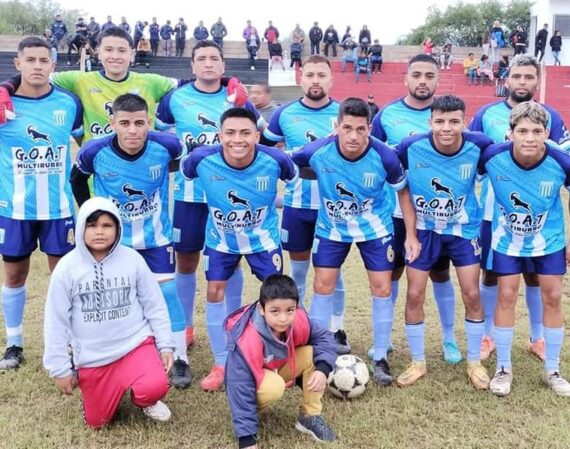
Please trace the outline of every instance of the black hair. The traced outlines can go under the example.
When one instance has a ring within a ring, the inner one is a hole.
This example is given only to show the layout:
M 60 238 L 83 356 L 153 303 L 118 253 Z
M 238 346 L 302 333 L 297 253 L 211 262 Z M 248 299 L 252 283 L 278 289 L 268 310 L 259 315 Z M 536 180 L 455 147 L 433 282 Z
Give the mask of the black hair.
M 116 227 L 117 232 L 119 232 L 120 228 L 120 223 L 117 217 L 109 211 L 98 209 L 90 214 L 86 219 L 86 225 L 89 224 L 97 222 L 98 219 L 102 216 L 106 216 L 110 217 L 113 221 Z
M 276 299 L 293 299 L 297 304 L 299 301 L 299 296 L 297 287 L 294 280 L 290 277 L 286 275 L 277 274 L 273 274 L 264 279 L 260 289 L 259 302 L 262 308 L 268 301 Z
M 434 111 L 443 112 L 448 112 L 461 111 L 465 114 L 465 102 L 460 98 L 456 96 L 452 95 L 443 95 L 435 99 L 431 106 L 432 115 Z
M 222 126 L 225 120 L 229 118 L 244 118 L 249 119 L 257 128 L 257 121 L 255 115 L 250 111 L 244 108 L 239 108 L 235 107 L 227 110 L 221 115 L 220 120 L 220 125 Z
M 97 46 L 100 46 L 103 39 L 107 37 L 115 37 L 124 39 L 127 41 L 130 48 L 134 47 L 134 42 L 130 34 L 121 28 L 117 27 L 110 27 L 104 31 L 100 32 L 97 38 Z
M 46 40 L 36 36 L 32 36 L 22 39 L 20 42 L 17 49 L 18 53 L 22 52 L 26 48 L 35 48 L 42 47 L 47 49 L 49 53 L 51 59 L 51 46 Z
M 350 116 L 361 117 L 365 117 L 368 125 L 371 119 L 370 114 L 370 108 L 367 103 L 363 100 L 355 97 L 351 97 L 344 100 L 340 105 L 338 114 L 337 118 L 337 122 L 340 123 L 346 115 Z
M 216 43 L 214 41 L 208 40 L 204 40 L 199 42 L 193 47 L 191 55 L 191 60 L 194 61 L 194 59 L 196 51 L 202 48 L 209 48 L 211 47 L 217 49 L 222 60 L 223 61 L 224 60 L 223 51 L 221 47 Z
M 413 64 L 417 62 L 424 62 L 432 64 L 436 67 L 437 70 L 439 70 L 439 65 L 437 61 L 430 55 L 424 54 L 417 54 L 410 59 L 408 63 L 408 68 Z
M 148 106 L 144 98 L 138 95 L 134 94 L 127 93 L 119 96 L 115 100 L 112 105 L 113 114 L 119 111 L 134 112 L 143 111 L 148 112 Z

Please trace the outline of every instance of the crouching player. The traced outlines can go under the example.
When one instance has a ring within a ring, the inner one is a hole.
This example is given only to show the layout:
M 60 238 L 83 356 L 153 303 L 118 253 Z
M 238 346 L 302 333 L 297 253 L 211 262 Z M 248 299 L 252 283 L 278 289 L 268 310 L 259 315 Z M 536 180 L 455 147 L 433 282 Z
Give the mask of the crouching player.
M 336 349 L 332 333 L 309 319 L 304 309 L 298 306 L 299 296 L 295 282 L 287 276 L 275 274 L 266 278 L 261 287 L 259 301 L 238 310 L 228 317 L 225 324 L 229 339 L 225 381 L 227 396 L 232 415 L 234 430 L 239 440 L 239 448 L 257 449 L 258 411 L 263 410 L 281 398 L 287 386 L 292 384 L 299 377 L 302 381 L 303 397 L 300 414 L 295 425 L 297 430 L 309 434 L 318 441 L 333 442 L 337 437 L 321 416 L 322 406 L 321 401 L 328 375 L 333 369 L 336 357 Z
M 544 381 L 548 387 L 560 396 L 570 396 L 570 384 L 560 375 L 559 360 L 564 333 L 561 299 L 563 277 L 570 254 L 565 248 L 564 215 L 560 193 L 561 186 L 570 187 L 570 157 L 546 141 L 549 134 L 547 113 L 543 106 L 535 102 L 530 101 L 518 104 L 512 110 L 510 117 L 510 141 L 489 148 L 480 164 L 480 173 L 487 174 L 494 190 L 496 199 L 492 225 L 492 270 L 498 274 L 499 295 L 495 315 L 495 327 L 494 334 L 497 356 L 496 372 L 490 384 L 491 391 L 498 396 L 505 396 L 510 393 L 513 376 L 511 361 L 511 349 L 514 332 L 515 310 L 521 273 L 537 272 L 542 297 L 545 347 L 545 364 Z
M 484 321 L 479 289 L 479 273 L 480 251 L 478 236 L 481 213 L 475 194 L 475 184 L 478 165 L 483 151 L 493 142 L 481 133 L 464 132 L 465 124 L 464 118 L 465 104 L 460 98 L 449 95 L 436 98 L 431 107 L 430 132 L 405 139 L 396 149 L 408 176 L 410 190 L 416 212 L 418 235 L 422 248 L 420 256 L 407 264 L 408 285 L 405 314 L 407 339 L 413 362 L 397 379 L 398 385 L 403 387 L 411 385 L 426 374 L 424 343 L 425 330 L 424 315 L 424 305 L 429 272 L 441 256 L 449 256 L 455 266 L 465 308 L 465 329 L 467 340 L 467 373 L 470 380 L 477 389 L 488 389 L 490 380 L 488 374 L 480 362 L 480 347 L 484 329 Z
M 123 394 L 130 388 L 132 402 L 153 420 L 166 421 L 171 417 L 168 407 L 160 401 L 168 392 L 168 379 L 165 371 L 169 371 L 173 363 L 173 342 L 167 310 L 158 285 L 144 260 L 136 251 L 120 244 L 122 227 L 118 210 L 110 200 L 97 197 L 86 201 L 79 211 L 76 230 L 76 248 L 62 258 L 52 274 L 45 309 L 44 337 L 45 341 L 44 365 L 62 393 L 71 394 L 77 383 L 83 399 L 84 419 L 88 426 L 98 428 L 110 422 L 119 406 Z M 69 356 L 68 343 L 71 339 L 73 359 Z
M 405 246 L 407 258 L 414 260 L 420 251 L 415 229 L 415 217 L 408 190 L 406 176 L 395 152 L 384 144 L 370 137 L 370 109 L 364 101 L 356 98 L 349 98 L 341 103 L 335 128 L 336 135 L 311 142 L 292 154 L 293 161 L 302 169 L 301 176 L 305 176 L 307 166 L 316 175 L 321 205 L 318 212 L 315 241 L 313 245 L 313 264 L 315 268 L 314 293 L 310 310 L 311 317 L 326 329 L 333 313 L 333 296 L 339 270 L 346 258 L 353 243 L 357 244 L 367 272 L 372 296 L 372 316 L 374 335 L 374 376 L 377 383 L 385 386 L 391 384 L 392 378 L 387 361 L 387 356 L 393 320 L 393 304 L 391 300 L 391 276 L 394 265 L 393 230 L 390 202 L 386 200 L 386 190 L 382 188 L 387 183 L 398 192 L 407 233 Z

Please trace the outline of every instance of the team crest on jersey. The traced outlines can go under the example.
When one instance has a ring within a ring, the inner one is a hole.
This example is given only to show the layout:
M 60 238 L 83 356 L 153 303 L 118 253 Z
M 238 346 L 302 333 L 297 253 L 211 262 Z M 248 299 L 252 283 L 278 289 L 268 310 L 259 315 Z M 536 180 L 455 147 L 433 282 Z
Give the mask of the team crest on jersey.
M 52 116 L 53 114 L 53 119 L 57 127 L 58 126 L 64 126 L 66 121 L 67 112 L 64 110 L 54 110 Z
M 336 199 L 332 199 L 324 198 L 325 209 L 328 217 L 332 222 L 339 223 L 349 221 L 355 218 L 371 212 L 373 203 L 372 199 L 359 200 L 354 192 L 347 188 L 345 184 L 341 182 L 337 182 L 335 185 L 335 191 Z
M 27 134 L 34 142 L 35 143 L 40 143 L 42 142 L 47 143 L 51 145 L 51 140 L 48 134 L 42 132 L 37 129 L 36 125 L 29 125 L 26 130 Z
M 551 197 L 553 192 L 554 184 L 553 182 L 547 181 L 541 181 L 539 187 L 540 195 L 543 197 Z
M 204 113 L 199 113 L 196 118 L 203 128 L 210 127 L 214 128 L 217 131 L 219 127 L 218 126 L 216 121 L 212 119 L 207 117 L 208 116 Z
M 162 173 L 162 166 L 161 164 L 157 164 L 149 167 L 149 176 L 152 180 L 156 180 L 160 178 Z
M 232 209 L 225 213 L 220 208 L 211 207 L 211 215 L 214 226 L 222 233 L 230 233 L 235 234 L 254 229 L 260 227 L 263 223 L 267 215 L 267 207 L 256 208 L 254 209 L 248 199 L 240 195 L 236 189 L 232 189 L 226 192 L 226 197 L 232 207 Z
M 520 198 L 520 194 L 517 192 L 512 192 L 509 197 L 509 198 L 515 209 L 520 209 L 524 210 L 530 214 L 532 214 L 532 209 L 530 203 L 524 201 Z
M 500 221 L 512 234 L 524 237 L 536 235 L 540 233 L 546 221 L 547 214 L 546 212 L 534 215 L 531 204 L 523 199 L 519 192 L 511 192 L 509 196 L 509 200 L 514 210 L 506 210 L 503 206 L 499 205 L 499 209 L 502 214 Z
M 313 130 L 307 130 L 305 133 L 305 138 L 306 138 L 308 142 L 312 142 L 318 139 L 318 138 Z
M 471 178 L 473 171 L 473 164 L 461 164 L 459 168 L 460 172 L 460 176 L 462 180 L 467 180 Z
M 260 176 L 256 177 L 256 190 L 261 192 L 266 191 L 268 190 L 269 184 L 269 176 Z
M 363 175 L 363 183 L 364 187 L 369 188 L 373 188 L 376 182 L 377 175 L 374 173 L 365 172 Z
M 236 207 L 241 205 L 251 210 L 251 206 L 248 200 L 243 198 L 239 196 L 238 192 L 233 189 L 229 191 L 228 190 L 227 195 L 226 195 L 232 206 Z

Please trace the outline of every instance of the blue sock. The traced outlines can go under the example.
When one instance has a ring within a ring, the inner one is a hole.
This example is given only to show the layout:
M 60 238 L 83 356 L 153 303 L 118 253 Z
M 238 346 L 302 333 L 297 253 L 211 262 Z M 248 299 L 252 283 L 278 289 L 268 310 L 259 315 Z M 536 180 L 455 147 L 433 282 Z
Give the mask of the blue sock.
M 340 329 L 344 329 L 344 315 L 346 303 L 345 298 L 345 292 L 342 271 L 339 271 L 335 288 L 333 295 L 332 309 L 331 326 L 331 331 L 335 332 Z
M 178 298 L 177 293 L 176 285 L 174 280 L 170 280 L 165 282 L 159 283 L 160 288 L 165 299 L 166 304 L 171 324 L 175 345 L 174 354 L 173 353 L 175 359 L 179 358 L 187 362 L 185 332 L 186 323 L 184 317 L 184 310 L 182 305 Z
M 390 344 L 390 339 L 393 321 L 393 305 L 390 296 L 386 297 L 380 297 L 372 296 L 372 316 L 374 336 L 374 356 L 373 360 L 376 361 L 383 359 L 387 359 L 387 351 Z
M 177 294 L 180 301 L 183 307 L 186 324 L 189 327 L 193 326 L 195 296 L 196 290 L 196 273 L 178 273 L 177 271 L 175 278 Z
M 514 327 L 499 327 L 495 326 L 493 335 L 495 343 L 497 359 L 496 365 L 498 370 L 505 368 L 511 369 L 512 365 L 511 360 L 511 350 L 514 333 Z
M 214 359 L 215 365 L 225 365 L 226 358 L 227 354 L 226 349 L 226 336 L 223 327 L 223 322 L 225 318 L 225 306 L 223 302 L 218 302 L 216 303 L 207 301 L 206 306 L 206 323 L 207 333 Z
M 452 282 L 451 280 L 442 283 L 432 282 L 434 296 L 437 306 L 440 318 L 442 329 L 443 342 L 455 342 L 454 326 L 455 320 L 455 294 Z
M 234 311 L 241 307 L 243 289 L 244 279 L 243 270 L 238 266 L 235 270 L 231 277 L 228 279 L 225 291 L 225 297 L 226 317 Z
M 483 321 L 474 321 L 466 319 L 464 324 L 467 342 L 467 361 L 471 362 L 476 361 L 480 361 L 480 357 L 481 343 L 484 332 L 485 325 Z
M 480 291 L 484 315 L 485 323 L 485 328 L 484 335 L 492 337 L 493 333 L 494 325 L 494 315 L 497 301 L 498 289 L 498 285 L 492 286 L 487 286 L 481 283 L 480 286 Z
M 548 371 L 559 371 L 559 357 L 564 337 L 564 327 L 554 328 L 544 327 L 545 351 L 546 355 L 545 368 Z
M 395 280 L 397 281 L 391 281 L 391 298 L 393 306 L 395 307 L 398 298 L 399 290 L 399 280 Z
M 23 347 L 23 319 L 26 296 L 26 290 L 25 285 L 17 288 L 13 288 L 2 285 L 2 299 L 3 311 L 7 336 L 7 347 L 14 346 Z
M 425 333 L 425 325 L 424 321 L 419 323 L 411 324 L 406 323 L 405 327 L 409 348 L 413 361 L 425 361 L 424 339 Z
M 333 294 L 327 295 L 322 295 L 315 293 L 314 294 L 311 302 L 309 314 L 312 319 L 325 329 L 329 329 L 329 323 L 331 319 L 333 307 L 332 306 L 333 298 Z
M 525 294 L 529 317 L 530 325 L 530 337 L 533 342 L 544 337 L 543 328 L 543 306 L 541 296 L 540 287 L 534 287 L 526 286 Z
M 310 265 L 310 260 L 302 261 L 297 261 L 291 260 L 291 277 L 295 282 L 297 286 L 299 295 L 299 304 L 304 307 L 304 302 L 306 287 L 306 280 Z

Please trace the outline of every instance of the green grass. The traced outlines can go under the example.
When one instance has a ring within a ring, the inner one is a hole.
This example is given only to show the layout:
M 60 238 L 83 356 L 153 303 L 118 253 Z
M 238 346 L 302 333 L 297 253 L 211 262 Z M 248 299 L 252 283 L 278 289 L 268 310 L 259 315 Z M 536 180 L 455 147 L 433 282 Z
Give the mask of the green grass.
M 528 320 L 523 296 L 519 298 L 518 315 L 513 357 L 515 378 L 511 395 L 507 398 L 496 398 L 489 392 L 475 391 L 467 381 L 464 363 L 457 366 L 447 366 L 442 359 L 439 324 L 430 288 L 426 303 L 428 376 L 409 389 L 381 388 L 371 383 L 362 397 L 352 401 L 341 401 L 327 394 L 324 399 L 324 415 L 339 436 L 339 441 L 327 447 L 339 448 L 570 448 L 570 409 L 567 399 L 557 397 L 543 386 L 541 381 L 542 363 L 527 352 Z M 0 373 L 0 448 L 21 449 L 50 448 L 163 448 L 221 449 L 237 447 L 224 393 L 202 393 L 198 382 L 208 371 L 212 362 L 204 327 L 204 309 L 205 283 L 201 272 L 197 299 L 196 344 L 190 351 L 193 385 L 186 391 L 171 390 L 165 400 L 173 412 L 173 419 L 164 425 L 151 422 L 125 398 L 114 423 L 100 431 L 91 431 L 83 424 L 79 391 L 70 397 L 61 396 L 41 366 L 43 309 L 49 277 L 44 256 L 36 253 L 28 283 L 28 299 L 25 318 L 25 363 L 18 371 Z M 345 272 L 348 305 L 346 327 L 355 354 L 364 358 L 371 341 L 370 297 L 365 274 L 357 253 L 353 251 L 347 261 Z M 300 390 L 287 391 L 284 400 L 260 416 L 259 448 L 312 448 L 323 447 L 293 429 L 300 401 Z M 395 350 L 390 359 L 393 372 L 398 375 L 410 361 L 403 328 L 403 312 L 405 285 L 403 281 L 397 306 L 394 338 Z M 457 336 L 464 353 L 463 309 L 459 300 L 457 310 Z M 256 297 L 260 284 L 251 276 L 246 276 L 246 301 Z M 567 351 L 563 350 L 562 371 L 570 375 Z M 494 355 L 487 366 L 494 371 Z M 4 344 L 4 332 L 1 330 L 0 345 Z

